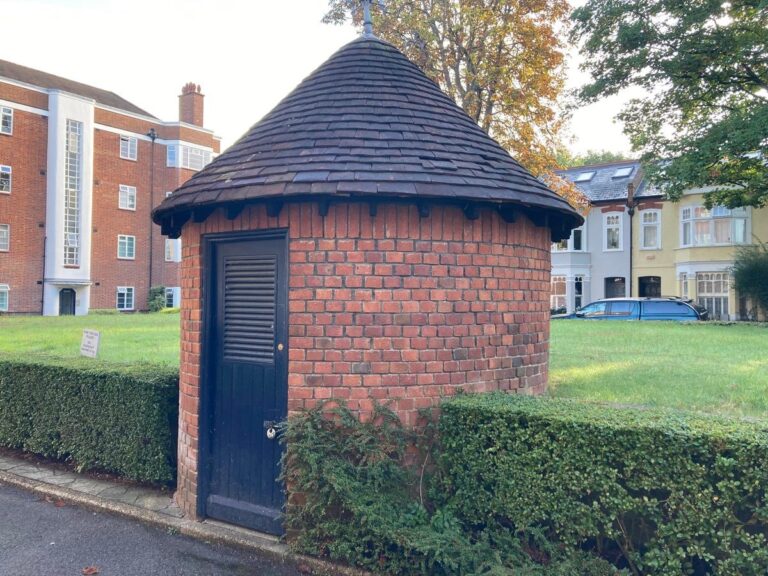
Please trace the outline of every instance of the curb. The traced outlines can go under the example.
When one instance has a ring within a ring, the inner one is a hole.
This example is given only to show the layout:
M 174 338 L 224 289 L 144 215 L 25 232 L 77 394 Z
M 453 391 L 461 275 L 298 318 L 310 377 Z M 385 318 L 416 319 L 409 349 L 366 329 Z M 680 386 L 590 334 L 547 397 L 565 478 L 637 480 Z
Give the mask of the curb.
M 33 493 L 51 497 L 92 510 L 105 512 L 136 520 L 149 525 L 174 531 L 180 534 L 211 543 L 222 544 L 260 553 L 282 562 L 290 562 L 307 567 L 316 575 L 369 576 L 370 573 L 354 568 L 338 565 L 328 561 L 292 553 L 286 544 L 268 536 L 237 527 L 230 527 L 222 523 L 202 522 L 169 516 L 135 506 L 113 501 L 44 482 L 23 477 L 0 469 L 0 483 L 16 487 Z

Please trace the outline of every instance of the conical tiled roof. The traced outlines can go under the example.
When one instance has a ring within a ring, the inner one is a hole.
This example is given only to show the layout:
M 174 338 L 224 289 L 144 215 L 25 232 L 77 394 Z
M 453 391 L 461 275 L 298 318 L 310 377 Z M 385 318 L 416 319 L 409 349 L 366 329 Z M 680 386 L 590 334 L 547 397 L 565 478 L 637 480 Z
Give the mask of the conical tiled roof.
M 365 196 L 446 199 L 518 206 L 539 214 L 546 213 L 554 236 L 567 236 L 583 219 L 562 199 L 524 169 L 414 64 L 393 46 L 374 37 L 362 37 L 342 47 L 228 150 L 188 181 L 154 211 L 153 219 L 164 226 L 164 231 L 174 235 L 191 210 L 260 199 Z

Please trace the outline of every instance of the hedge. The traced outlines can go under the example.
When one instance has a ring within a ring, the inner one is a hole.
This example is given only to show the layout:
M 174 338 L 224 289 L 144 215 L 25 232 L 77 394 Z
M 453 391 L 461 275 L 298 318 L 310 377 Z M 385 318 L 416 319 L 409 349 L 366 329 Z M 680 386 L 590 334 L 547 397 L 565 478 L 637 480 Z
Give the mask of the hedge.
M 456 576 L 474 574 L 524 576 L 613 576 L 624 574 L 593 554 L 562 550 L 533 533 L 520 535 L 498 525 L 482 526 L 473 520 L 461 522 L 452 508 L 448 494 L 439 490 L 440 471 L 433 468 L 435 444 L 432 423 L 419 431 L 406 430 L 395 414 L 383 406 L 375 405 L 373 417 L 361 423 L 347 407 L 321 404 L 317 408 L 294 415 L 281 436 L 286 447 L 283 462 L 285 480 L 290 491 L 286 523 L 294 551 L 347 562 L 382 574 Z
M 171 483 L 175 478 L 176 443 L 178 411 L 178 371 L 160 366 L 78 368 L 47 363 L 30 363 L 0 359 L 0 445 L 31 452 L 46 457 L 71 461 L 81 470 L 97 470 L 111 472 L 134 480 L 161 483 Z
M 458 397 L 443 404 L 440 422 L 442 490 L 450 494 L 451 507 L 461 521 L 486 526 L 503 526 L 516 533 L 539 531 L 551 542 L 573 550 L 590 550 L 635 574 L 662 575 L 764 575 L 768 573 L 768 424 L 764 423 L 720 419 L 675 412 L 617 408 L 518 396 L 491 395 Z

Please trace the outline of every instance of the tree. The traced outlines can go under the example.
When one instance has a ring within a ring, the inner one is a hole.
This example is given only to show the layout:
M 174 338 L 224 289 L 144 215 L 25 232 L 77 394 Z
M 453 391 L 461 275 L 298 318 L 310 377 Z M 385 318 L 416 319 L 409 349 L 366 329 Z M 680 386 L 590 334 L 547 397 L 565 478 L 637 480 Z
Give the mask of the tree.
M 558 100 L 563 90 L 565 77 L 563 44 L 557 31 L 566 26 L 569 9 L 567 0 L 388 0 L 374 4 L 374 34 L 394 45 L 414 62 L 448 94 L 487 132 L 491 135 L 534 175 L 540 176 L 578 208 L 583 206 L 584 200 L 576 188 L 558 180 L 552 171 L 557 165 L 554 151 L 559 147 L 564 118 L 558 106 Z M 350 18 L 359 26 L 362 18 L 359 0 L 329 0 L 329 10 L 323 21 L 339 24 Z
M 764 0 L 697 0 L 686 2 L 675 0 L 590 0 L 573 12 L 572 40 L 580 41 L 586 69 L 594 79 L 580 90 L 580 100 L 587 104 L 632 86 L 644 89 L 648 96 L 632 99 L 620 115 L 635 150 L 641 152 L 649 178 L 664 189 L 669 198 L 679 199 L 688 188 L 713 187 L 706 195 L 707 204 L 760 207 L 768 203 L 768 2 Z
M 759 243 L 753 246 L 746 246 L 738 248 L 734 261 L 733 274 L 736 289 L 740 294 L 749 297 L 755 306 L 761 308 L 766 315 L 768 315 L 768 244 Z
M 556 152 L 557 164 L 563 168 L 567 168 L 588 165 L 609 163 L 630 160 L 632 159 L 622 153 L 613 152 L 608 150 L 589 150 L 583 154 L 574 154 L 565 148 L 561 148 Z

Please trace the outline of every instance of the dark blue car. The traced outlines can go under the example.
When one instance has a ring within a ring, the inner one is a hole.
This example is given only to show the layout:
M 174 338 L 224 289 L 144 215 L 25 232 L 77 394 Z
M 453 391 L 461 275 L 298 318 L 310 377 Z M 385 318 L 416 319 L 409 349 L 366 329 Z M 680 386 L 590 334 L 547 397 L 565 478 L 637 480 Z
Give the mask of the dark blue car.
M 708 314 L 706 309 L 677 298 L 615 298 L 599 300 L 589 304 L 573 313 L 552 316 L 553 319 L 625 320 L 658 320 L 691 321 L 706 320 Z

